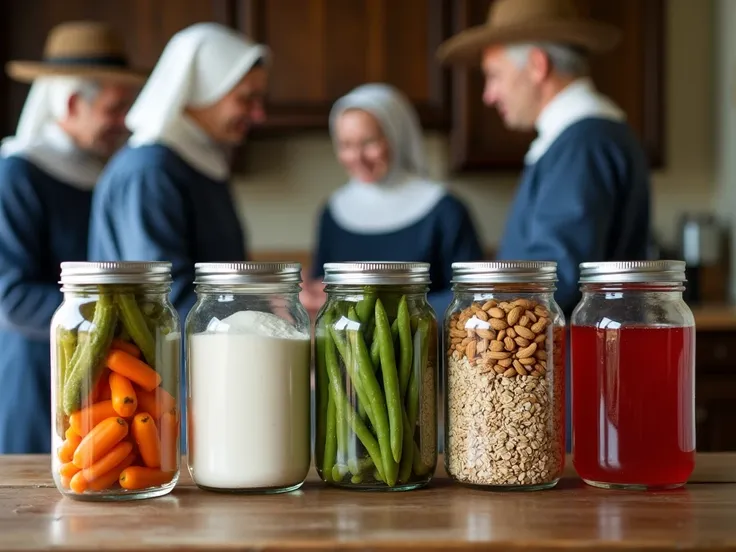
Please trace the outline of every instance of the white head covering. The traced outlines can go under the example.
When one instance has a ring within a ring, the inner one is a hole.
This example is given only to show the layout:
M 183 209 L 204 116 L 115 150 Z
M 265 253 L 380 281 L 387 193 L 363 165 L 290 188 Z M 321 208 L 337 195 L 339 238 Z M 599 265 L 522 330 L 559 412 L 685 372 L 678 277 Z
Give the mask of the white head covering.
M 258 59 L 268 59 L 268 50 L 264 46 L 256 44 L 240 33 L 216 23 L 197 23 L 175 34 L 166 46 L 150 77 L 126 118 L 126 125 L 133 133 L 129 143 L 134 147 L 155 143 L 161 143 L 170 147 L 189 163 L 212 178 L 220 179 L 229 176 L 229 166 L 226 152 L 207 137 L 203 131 L 182 115 L 186 106 L 201 107 L 214 104 L 227 94 L 251 69 Z
M 427 179 L 429 171 L 419 119 L 410 102 L 401 92 L 389 85 L 373 83 L 360 86 L 338 100 L 334 105 L 330 114 L 330 130 L 336 145 L 336 121 L 345 110 L 360 109 L 374 116 L 383 130 L 392 152 L 392 165 L 387 176 L 380 182 L 368 183 L 353 179 L 333 194 L 329 202 L 330 212 L 339 225 L 353 232 L 367 234 L 391 232 L 413 224 L 428 214 L 447 193 L 443 186 Z
M 7 157 L 13 155 L 24 157 L 55 178 L 73 186 L 83 189 L 92 189 L 104 167 L 104 163 L 97 157 L 81 150 L 76 146 L 70 136 L 58 126 L 57 121 L 65 117 L 67 113 L 69 98 L 86 87 L 93 86 L 92 82 L 77 77 L 44 77 L 34 80 L 19 119 L 16 134 L 3 140 L 0 150 L 0 155 Z

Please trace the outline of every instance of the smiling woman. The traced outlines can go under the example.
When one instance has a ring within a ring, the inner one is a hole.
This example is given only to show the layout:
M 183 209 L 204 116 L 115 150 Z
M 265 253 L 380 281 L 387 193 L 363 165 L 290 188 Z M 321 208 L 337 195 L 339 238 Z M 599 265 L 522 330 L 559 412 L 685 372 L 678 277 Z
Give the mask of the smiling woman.
M 313 263 L 312 278 L 319 279 L 323 274 L 323 265 L 329 262 L 380 261 L 427 262 L 431 265 L 430 273 L 431 285 L 429 298 L 437 312 L 442 313 L 448 303 L 452 262 L 478 260 L 483 257 L 473 223 L 465 206 L 445 189 L 444 185 L 430 180 L 421 129 L 416 112 L 403 94 L 394 88 L 383 84 L 366 84 L 355 89 L 334 104 L 330 117 L 330 127 L 338 160 L 346 170 L 351 180 L 333 194 L 320 217 L 318 243 Z M 301 299 L 310 311 L 315 312 L 325 300 L 316 283 L 307 283 Z

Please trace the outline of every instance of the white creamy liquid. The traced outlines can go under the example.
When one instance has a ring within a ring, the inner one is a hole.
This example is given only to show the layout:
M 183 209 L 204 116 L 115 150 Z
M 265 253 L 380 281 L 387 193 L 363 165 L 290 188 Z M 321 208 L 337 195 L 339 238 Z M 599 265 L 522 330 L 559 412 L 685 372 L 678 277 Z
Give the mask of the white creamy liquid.
M 212 320 L 207 331 L 190 336 L 188 356 L 190 373 L 189 406 L 190 441 L 189 445 L 189 465 L 195 482 L 205 487 L 236 490 L 288 487 L 302 482 L 308 472 L 310 459 L 310 336 L 297 330 L 286 321 L 272 314 L 252 311 L 241 311 L 221 321 Z

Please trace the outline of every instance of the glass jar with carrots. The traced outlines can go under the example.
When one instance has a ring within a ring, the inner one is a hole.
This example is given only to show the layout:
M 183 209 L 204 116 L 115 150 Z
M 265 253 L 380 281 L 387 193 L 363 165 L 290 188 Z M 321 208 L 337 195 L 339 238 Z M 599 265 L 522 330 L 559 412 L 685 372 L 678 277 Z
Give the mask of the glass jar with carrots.
M 64 298 L 51 323 L 52 411 L 52 470 L 55 484 L 63 495 L 88 500 L 121 500 L 161 496 L 172 490 L 179 476 L 180 450 L 180 416 L 179 403 L 181 334 L 178 316 L 168 298 L 171 282 L 171 264 L 162 262 L 62 262 L 61 282 Z

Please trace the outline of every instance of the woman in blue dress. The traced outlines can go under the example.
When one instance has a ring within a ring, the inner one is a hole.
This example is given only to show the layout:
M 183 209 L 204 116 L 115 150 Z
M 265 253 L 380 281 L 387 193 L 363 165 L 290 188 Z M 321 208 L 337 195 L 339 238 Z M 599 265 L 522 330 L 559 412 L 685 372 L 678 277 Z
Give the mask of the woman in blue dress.
M 355 89 L 334 104 L 330 117 L 330 129 L 338 160 L 345 168 L 351 179 L 330 197 L 320 216 L 318 237 L 311 275 L 315 280 L 306 284 L 302 299 L 309 310 L 313 312 L 320 307 L 324 299 L 320 284 L 324 263 L 355 261 L 418 261 L 431 263 L 430 300 L 438 316 L 442 316 L 450 298 L 451 264 L 456 261 L 473 261 L 482 259 L 482 252 L 473 223 L 466 207 L 441 184 L 428 179 L 428 165 L 417 114 L 405 96 L 394 88 L 384 84 L 366 84 Z

